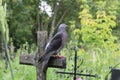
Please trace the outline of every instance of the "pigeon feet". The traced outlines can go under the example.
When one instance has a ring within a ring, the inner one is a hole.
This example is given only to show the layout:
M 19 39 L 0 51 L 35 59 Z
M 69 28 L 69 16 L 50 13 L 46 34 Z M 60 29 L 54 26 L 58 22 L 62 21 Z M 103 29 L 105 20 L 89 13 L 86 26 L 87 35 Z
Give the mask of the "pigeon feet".
M 63 58 L 64 56 L 57 55 L 53 55 L 54 58 Z

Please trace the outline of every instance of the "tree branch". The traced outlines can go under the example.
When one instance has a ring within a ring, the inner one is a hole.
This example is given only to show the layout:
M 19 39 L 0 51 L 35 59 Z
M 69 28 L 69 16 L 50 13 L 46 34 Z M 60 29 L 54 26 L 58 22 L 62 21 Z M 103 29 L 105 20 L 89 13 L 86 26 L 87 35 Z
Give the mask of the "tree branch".
M 56 26 L 59 26 L 60 22 L 61 23 L 65 16 L 68 10 L 66 9 L 61 17 L 58 22 Z
M 59 7 L 60 6 L 56 3 L 58 3 L 56 0 L 55 5 L 55 6 L 52 18 L 51 31 L 50 29 L 49 41 L 52 37 L 55 29 L 55 26 L 56 18 Z
M 39 2 L 36 0 L 34 0 L 36 11 L 36 20 L 38 31 L 40 31 L 40 22 L 39 18 L 40 18 L 39 14 L 39 10 L 38 5 L 39 7 Z

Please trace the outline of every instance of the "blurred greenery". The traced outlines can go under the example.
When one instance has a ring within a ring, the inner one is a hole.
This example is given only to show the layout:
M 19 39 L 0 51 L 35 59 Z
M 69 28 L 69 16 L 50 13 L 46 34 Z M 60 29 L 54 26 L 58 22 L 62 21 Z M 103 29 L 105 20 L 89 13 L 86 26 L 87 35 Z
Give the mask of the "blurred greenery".
M 106 76 L 109 72 L 111 68 L 120 63 L 120 17 L 120 0 L 44 0 L 44 1 L 51 6 L 52 12 L 53 13 L 54 13 L 55 6 L 55 2 L 59 4 L 59 8 L 56 16 L 55 25 L 55 30 L 56 30 L 58 26 L 56 26 L 58 23 L 61 17 L 63 16 L 63 19 L 60 23 L 65 23 L 70 26 L 69 27 L 68 34 L 69 32 L 69 38 L 67 44 L 63 50 L 61 51 L 61 55 L 66 56 L 67 60 L 67 68 L 65 69 L 59 69 L 49 68 L 47 74 L 47 80 L 72 80 L 74 76 L 70 75 L 56 74 L 56 71 L 69 71 L 73 72 L 74 68 L 74 55 L 75 53 L 73 49 L 75 47 L 79 48 L 78 49 L 77 54 L 78 52 L 77 63 L 77 71 L 78 73 L 89 74 L 97 75 L 99 77 L 96 78 L 80 76 L 77 76 L 77 78 L 81 77 L 82 79 L 83 80 L 104 80 Z M 24 0 L 2 0 L 3 2 L 0 1 L 0 38 L 1 36 L 2 37 L 2 33 L 5 29 L 9 35 L 4 35 L 4 37 L 6 36 L 7 37 L 6 41 L 9 48 L 11 63 L 13 70 L 15 80 L 35 80 L 36 78 L 36 71 L 35 67 L 31 66 L 21 65 L 19 63 L 19 57 L 21 52 L 32 54 L 35 54 L 36 47 L 37 41 L 37 31 L 42 30 L 47 30 L 49 36 L 50 32 L 53 18 L 49 16 L 48 16 L 46 12 L 41 10 L 42 9 L 36 9 L 42 4 L 43 0 L 28 0 L 30 1 Z M 0 80 L 12 80 L 11 78 L 10 71 L 6 68 L 6 64 L 4 55 L 2 54 L 3 50 L 3 44 L 0 48 Z M 4 22 L 8 22 L 4 24 L 9 26 L 8 27 L 8 28 L 3 29 L 2 30 L 3 26 L 1 26 Z M 6 14 L 2 13 L 4 11 L 3 7 L 6 3 Z M 2 38 L 1 38 L 0 41 L 1 45 L 3 40 Z M 63 15 L 64 13 L 66 10 L 66 13 L 64 17 Z M 119 64 L 116 68 L 120 68 Z M 110 75 L 109 74 L 108 79 L 110 79 Z M 4 21 L 3 19 L 4 16 Z
M 19 58 L 20 54 L 19 56 L 20 50 L 19 50 L 15 53 L 17 54 L 15 58 L 14 57 L 14 61 L 12 61 L 12 65 L 11 63 L 13 69 L 14 75 L 14 80 L 26 80 L 24 79 L 29 80 L 35 80 L 36 75 L 36 71 L 35 67 L 22 65 L 19 64 Z M 1 73 L 0 78 L 2 80 L 12 80 L 11 77 L 10 72 L 7 68 L 7 70 L 3 67 L 5 67 L 5 63 L 4 59 L 0 59 L 1 63 L 0 64 L 0 75 Z

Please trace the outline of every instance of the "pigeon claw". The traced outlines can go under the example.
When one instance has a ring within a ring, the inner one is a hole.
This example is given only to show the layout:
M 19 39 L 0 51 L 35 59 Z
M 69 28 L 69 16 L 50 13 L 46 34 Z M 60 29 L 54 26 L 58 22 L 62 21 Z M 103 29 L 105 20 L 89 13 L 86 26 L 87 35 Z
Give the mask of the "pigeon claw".
M 64 56 L 57 55 L 53 55 L 54 58 L 63 58 Z

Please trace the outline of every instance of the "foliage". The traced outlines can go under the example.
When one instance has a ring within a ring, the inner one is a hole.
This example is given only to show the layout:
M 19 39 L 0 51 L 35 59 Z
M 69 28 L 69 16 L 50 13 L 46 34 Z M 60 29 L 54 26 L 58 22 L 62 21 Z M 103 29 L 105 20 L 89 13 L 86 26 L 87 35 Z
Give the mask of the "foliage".
M 35 39 L 36 40 L 34 36 L 33 35 L 37 33 L 35 31 L 34 33 L 35 21 L 36 21 L 35 14 L 36 14 L 35 11 L 35 7 L 34 2 L 33 0 L 27 1 L 15 0 L 11 1 L 13 0 L 6 0 L 8 1 L 4 1 L 8 4 L 7 11 L 7 16 L 9 29 L 10 33 L 10 37 L 12 38 L 14 42 L 14 46 L 18 48 L 19 46 L 20 48 L 20 44 L 25 44 L 23 43 L 28 42 L 30 44 L 35 43 Z
M 12 78 L 12 80 L 14 80 L 14 77 L 11 64 L 10 61 L 10 56 L 8 48 L 9 36 L 9 31 L 6 18 L 6 3 L 3 7 L 2 5 L 2 1 L 0 1 L 0 13 L 1 11 L 0 18 L 0 31 L 2 35 L 2 37 L 0 38 L 2 38 L 4 43 L 5 55 L 6 61 L 9 65 Z
M 118 0 L 113 0 L 115 1 L 109 0 L 58 0 L 59 6 L 59 9 L 57 13 L 55 25 L 57 25 L 57 23 L 65 11 L 67 10 L 66 14 L 61 22 L 63 23 L 64 22 L 68 24 L 70 28 L 69 31 L 69 39 L 67 45 L 61 52 L 61 55 L 63 55 L 67 57 L 67 68 L 62 70 L 60 69 L 48 69 L 47 78 L 49 80 L 72 80 L 74 76 L 60 74 L 56 74 L 55 71 L 69 71 L 73 72 L 74 68 L 74 53 L 73 48 L 77 46 L 78 47 L 77 70 L 78 73 L 98 75 L 98 77 L 96 78 L 86 77 L 82 76 L 78 76 L 76 77 L 80 77 L 84 80 L 104 80 L 106 75 L 109 73 L 110 69 L 109 67 L 113 67 L 117 64 L 120 63 L 119 55 L 120 51 L 120 45 L 119 41 L 120 39 L 119 34 L 120 26 L 119 28 L 120 22 L 119 24 L 120 16 L 119 17 L 120 9 L 120 1 Z M 24 0 L 7 0 L 8 8 L 7 13 L 8 21 L 10 32 L 10 37 L 12 37 L 11 41 L 14 42 L 15 45 L 20 46 L 20 49 L 16 52 L 15 53 L 12 47 L 11 50 L 12 54 L 16 54 L 16 56 L 12 63 L 15 75 L 15 80 L 34 80 L 36 75 L 35 70 L 33 67 L 25 66 L 18 64 L 19 62 L 19 55 L 21 51 L 25 53 L 34 53 L 36 46 L 36 45 L 31 43 L 35 43 L 33 32 L 35 33 L 37 24 L 36 19 L 35 0 L 30 0 L 29 2 Z M 40 17 L 40 22 L 41 28 L 45 27 L 44 28 L 49 31 L 48 29 L 51 25 L 52 21 L 53 18 L 48 16 L 44 11 L 43 13 L 40 9 L 39 13 Z M 10 79 L 10 72 L 7 70 L 4 71 L 3 68 L 5 66 L 3 60 L 1 60 L 0 69 L 0 76 L 3 80 L 7 80 Z M 55 3 L 57 0 L 43 0 L 46 1 L 52 8 L 52 13 L 54 13 Z M 12 45 L 13 47 L 13 43 L 9 43 Z M 119 66 L 116 68 L 120 68 L 120 64 Z M 110 79 L 110 74 L 109 77 Z
M 114 42 L 116 39 L 116 37 L 112 36 L 112 27 L 113 29 L 116 25 L 116 21 L 115 23 L 116 17 L 112 15 L 106 15 L 106 12 L 104 11 L 99 11 L 99 9 L 96 13 L 96 17 L 95 20 L 91 14 L 89 14 L 89 10 L 86 9 L 89 9 L 89 5 L 88 7 L 86 4 L 87 8 L 84 8 L 81 12 L 80 14 L 81 22 L 82 27 L 80 32 L 82 35 L 82 39 L 83 43 L 84 43 L 91 46 L 91 48 L 96 46 L 104 48 L 110 47 L 111 49 L 115 49 L 114 46 Z M 76 32 L 75 34 L 77 34 Z M 108 45 L 110 46 L 107 46 Z
M 99 76 L 99 78 L 97 80 L 104 80 L 105 78 L 105 77 L 109 71 L 109 67 L 112 66 L 112 67 L 117 64 L 119 63 L 119 51 L 120 53 L 119 46 L 120 46 L 119 43 L 116 43 L 117 37 L 113 36 L 112 31 L 112 29 L 116 27 L 116 15 L 111 13 L 111 10 L 106 9 L 108 10 L 102 9 L 104 5 L 105 6 L 107 5 L 103 3 L 107 2 L 105 1 L 95 1 L 97 2 L 97 6 L 96 7 L 95 12 L 93 12 L 93 8 L 88 4 L 87 5 L 87 0 L 81 7 L 82 10 L 79 15 L 81 27 L 76 27 L 76 22 L 74 21 L 70 21 L 71 25 L 71 29 L 73 30 L 71 34 L 72 34 L 71 37 L 72 41 L 69 42 L 69 47 L 71 44 L 75 46 L 76 45 L 76 43 L 79 48 L 78 53 L 79 57 L 78 61 L 81 61 L 82 58 L 83 62 L 84 63 L 78 63 L 79 69 L 81 73 L 96 74 L 100 75 Z M 83 79 L 88 80 L 96 80 L 95 78 L 89 78 L 83 77 Z M 114 3 L 113 5 L 115 5 Z M 98 5 L 99 4 L 101 5 Z
M 5 40 L 6 44 L 8 44 L 9 38 L 9 33 L 8 26 L 6 22 L 6 3 L 5 6 L 2 6 L 2 0 L 0 3 L 0 13 L 1 11 L 0 18 L 0 31 L 3 36 L 4 40 Z

